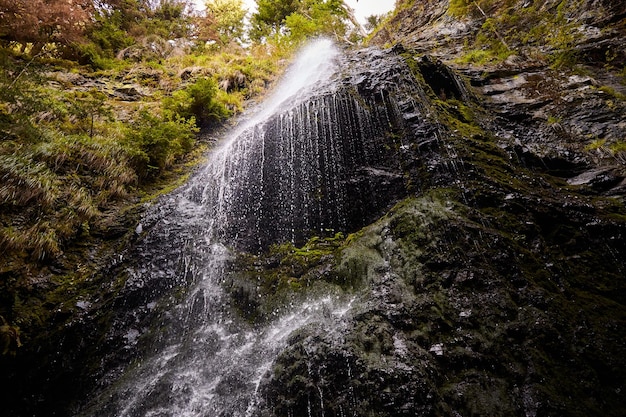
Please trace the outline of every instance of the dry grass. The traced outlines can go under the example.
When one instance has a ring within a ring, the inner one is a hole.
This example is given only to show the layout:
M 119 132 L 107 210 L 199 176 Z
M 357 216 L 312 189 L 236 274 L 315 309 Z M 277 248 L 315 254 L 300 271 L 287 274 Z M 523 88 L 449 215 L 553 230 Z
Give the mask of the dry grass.
M 0 155 L 0 178 L 2 182 L 0 186 L 0 203 L 18 206 L 34 203 L 46 206 L 52 206 L 58 195 L 58 188 L 57 179 L 52 171 L 50 171 L 45 163 L 32 160 L 30 155 Z
M 62 253 L 63 246 L 80 234 L 84 227 L 100 215 L 99 207 L 105 207 L 112 202 L 128 196 L 128 189 L 137 183 L 137 175 L 131 167 L 123 150 L 116 141 L 106 138 L 75 135 L 67 136 L 58 132 L 46 131 L 44 135 L 45 141 L 31 145 L 7 146 L 0 148 L 0 212 L 4 225 L 0 227 L 0 249 L 5 251 L 30 254 L 35 259 L 44 259 L 57 256 Z

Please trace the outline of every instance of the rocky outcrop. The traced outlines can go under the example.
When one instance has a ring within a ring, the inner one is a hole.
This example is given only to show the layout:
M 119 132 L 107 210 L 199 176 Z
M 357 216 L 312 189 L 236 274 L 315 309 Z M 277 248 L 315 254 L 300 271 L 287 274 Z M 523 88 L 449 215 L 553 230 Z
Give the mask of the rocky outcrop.
M 309 326 L 295 334 L 262 385 L 260 415 L 445 415 L 618 416 L 625 412 L 619 395 L 624 386 L 624 286 L 626 221 L 623 199 L 624 166 L 616 161 L 607 164 L 590 156 L 565 129 L 602 130 L 619 134 L 622 106 L 590 105 L 577 94 L 585 94 L 589 78 L 562 75 L 558 98 L 517 95 L 533 74 L 506 77 L 465 90 L 456 73 L 437 61 L 396 47 L 416 71 L 416 79 L 423 81 L 441 128 L 435 134 L 440 140 L 428 143 L 411 129 L 403 139 L 423 162 L 420 191 L 391 210 L 387 216 L 366 229 L 339 252 L 330 276 L 339 281 L 359 282 L 358 301 L 344 327 L 337 331 Z M 531 102 L 570 112 L 559 127 L 542 125 Z M 512 95 L 498 102 L 497 94 Z M 590 97 L 604 94 L 589 90 Z
M 405 57 L 430 95 L 431 110 L 444 127 L 434 134 L 441 140 L 429 141 L 412 130 L 404 139 L 422 160 L 419 193 L 392 209 L 386 217 L 367 228 L 338 253 L 331 275 L 340 281 L 360 282 L 356 307 L 340 332 L 311 326 L 295 334 L 262 384 L 260 415 L 420 415 L 621 416 L 625 411 L 620 395 L 624 388 L 624 291 L 626 212 L 624 208 L 624 155 L 625 119 L 624 86 L 619 73 L 625 59 L 617 46 L 624 42 L 623 7 L 611 2 L 579 3 L 567 16 L 584 34 L 571 46 L 578 56 L 574 67 L 550 65 L 549 60 L 530 58 L 531 48 L 524 48 L 499 62 L 473 63 L 462 59 L 467 50 L 463 42 L 479 33 L 486 17 L 474 11 L 462 17 L 449 12 L 447 1 L 407 2 L 373 39 L 380 44 L 402 43 L 393 50 Z M 556 11 L 557 2 L 544 2 L 541 11 Z M 503 12 L 495 6 L 484 10 L 489 16 Z M 558 54 L 557 45 L 543 45 L 548 52 Z
M 585 1 L 574 4 L 552 1 L 537 3 L 521 2 L 503 3 L 487 1 L 478 2 L 431 1 L 427 2 L 403 2 L 390 22 L 373 37 L 373 44 L 399 43 L 419 56 L 427 55 L 443 62 L 462 75 L 472 86 L 472 92 L 483 97 L 485 109 L 492 115 L 492 129 L 496 132 L 501 146 L 515 150 L 515 154 L 529 167 L 572 179 L 587 170 L 586 178 L 597 172 L 608 173 L 606 179 L 598 179 L 607 194 L 621 192 L 624 173 L 623 139 L 626 135 L 624 122 L 626 90 L 622 70 L 626 60 L 622 46 L 626 39 L 625 21 L 626 6 L 610 1 Z M 485 53 L 486 59 L 473 59 L 476 52 Z

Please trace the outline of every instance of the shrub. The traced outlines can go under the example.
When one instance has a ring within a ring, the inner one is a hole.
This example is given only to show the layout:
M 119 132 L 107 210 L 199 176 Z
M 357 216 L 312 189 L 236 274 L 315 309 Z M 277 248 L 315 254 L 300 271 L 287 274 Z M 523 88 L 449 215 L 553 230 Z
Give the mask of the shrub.
M 123 21 L 124 17 L 120 11 L 114 11 L 109 14 L 100 14 L 96 15 L 96 23 L 91 30 L 89 37 L 93 42 L 95 47 L 101 51 L 106 58 L 111 58 L 119 51 L 135 43 L 135 39 L 130 36 L 127 31 L 123 29 L 124 24 Z
M 165 116 L 175 121 L 177 117 L 187 120 L 194 119 L 198 127 L 202 127 L 219 122 L 233 114 L 223 103 L 216 99 L 218 94 L 218 89 L 216 81 L 212 78 L 201 77 L 194 83 L 182 90 L 176 91 L 171 97 L 164 99 Z
M 83 65 L 88 65 L 97 70 L 105 70 L 115 68 L 116 64 L 114 60 L 106 56 L 106 53 L 101 50 L 98 46 L 92 43 L 80 44 L 76 46 L 74 52 L 79 63 Z
M 195 133 L 199 131 L 195 124 L 195 119 L 192 115 L 187 119 L 176 115 L 171 119 L 163 118 L 150 114 L 147 110 L 142 109 L 130 127 L 126 128 L 122 144 L 140 178 L 144 179 L 156 176 L 175 161 L 191 150 L 194 144 Z

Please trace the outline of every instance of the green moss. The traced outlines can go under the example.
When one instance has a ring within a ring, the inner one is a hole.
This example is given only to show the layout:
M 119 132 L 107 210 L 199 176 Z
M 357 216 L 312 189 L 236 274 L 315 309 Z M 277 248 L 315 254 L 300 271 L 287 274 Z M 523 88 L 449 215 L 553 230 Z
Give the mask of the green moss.
M 626 165 L 626 140 L 595 139 L 585 146 L 584 150 L 592 153 L 593 157 L 611 160 L 623 166 Z
M 521 7 L 516 1 L 497 2 L 490 0 L 471 1 L 467 0 L 451 0 L 447 13 L 459 19 L 469 16 L 474 19 L 484 19 L 484 23 L 475 35 L 474 39 L 465 45 L 466 53 L 456 60 L 461 63 L 472 63 L 480 65 L 495 64 L 505 61 L 512 53 L 545 58 L 554 68 L 573 67 L 579 60 L 574 46 L 580 34 L 575 29 L 576 22 L 567 18 L 578 7 L 580 2 L 562 2 L 545 5 L 532 2 Z M 544 54 L 547 46 L 550 53 Z
M 572 68 L 579 61 L 578 55 L 576 51 L 572 49 L 562 49 L 564 50 L 559 50 L 550 55 L 549 60 L 551 68 L 555 69 L 568 68 Z
M 227 285 L 237 305 L 244 316 L 251 320 L 261 320 L 265 315 L 269 314 L 277 308 L 282 308 L 289 303 L 284 301 L 295 295 L 307 292 L 325 282 L 333 284 L 339 283 L 337 275 L 329 272 L 336 263 L 338 255 L 346 240 L 342 233 L 337 233 L 333 236 L 327 237 L 312 237 L 303 247 L 297 247 L 291 242 L 272 245 L 266 253 L 255 255 L 245 252 L 237 253 L 236 267 L 231 275 Z M 262 298 L 262 302 L 258 302 L 258 296 Z
M 622 152 L 626 152 L 626 140 L 618 140 L 610 145 L 609 148 L 614 154 Z
M 419 65 L 414 54 L 409 52 L 405 52 L 401 54 L 403 59 L 409 68 L 411 72 L 416 79 L 421 85 L 425 85 L 425 81 L 420 69 Z
M 609 198 L 599 197 L 593 200 L 593 204 L 600 209 L 599 215 L 605 216 L 612 221 L 626 222 L 626 208 L 622 200 L 618 198 Z
M 557 116 L 549 115 L 547 120 L 547 124 L 553 126 L 551 125 L 556 125 L 561 123 L 562 122 L 562 118 Z
M 617 91 L 613 88 L 609 86 L 603 86 L 599 87 L 599 91 L 601 91 L 607 94 L 611 97 L 618 100 L 622 101 L 626 101 L 626 94 L 621 93 Z
M 474 109 L 462 101 L 453 99 L 445 100 L 436 99 L 433 102 L 438 111 L 439 117 L 447 128 L 451 131 L 455 132 L 464 137 L 470 137 L 483 135 L 484 131 L 478 124 L 475 118 Z
M 462 17 L 466 16 L 469 12 L 471 7 L 473 7 L 470 0 L 450 0 L 448 9 L 448 13 L 453 16 L 458 17 Z
M 280 264 L 293 271 L 309 269 L 319 264 L 325 257 L 332 256 L 345 240 L 343 233 L 339 232 L 332 236 L 327 238 L 315 236 L 309 239 L 305 245 L 299 248 L 288 242 L 282 244 L 274 245 L 270 248 L 270 256 L 276 255 L 281 258 Z
M 504 61 L 512 54 L 508 49 L 505 51 L 500 51 L 498 47 L 498 49 L 487 48 L 485 49 L 472 49 L 466 52 L 458 58 L 455 59 L 455 61 L 462 64 L 466 64 L 468 63 L 480 65 L 491 64 L 499 63 Z
M 340 284 L 346 288 L 358 288 L 370 279 L 375 270 L 385 264 L 377 248 L 382 242 L 380 235 L 381 225 L 375 224 L 363 230 L 356 236 L 349 240 L 338 256 L 338 260 L 336 266 L 337 279 Z

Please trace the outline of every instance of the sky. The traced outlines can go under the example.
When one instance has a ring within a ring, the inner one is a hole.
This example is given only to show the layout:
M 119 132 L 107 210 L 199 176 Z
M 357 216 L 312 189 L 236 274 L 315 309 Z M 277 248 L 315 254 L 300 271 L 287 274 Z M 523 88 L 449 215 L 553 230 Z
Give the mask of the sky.
M 346 4 L 354 9 L 358 21 L 363 25 L 364 25 L 368 16 L 385 14 L 393 9 L 395 5 L 395 0 L 344 0 Z
M 364 25 L 368 16 L 373 15 L 380 15 L 391 11 L 395 5 L 395 0 L 344 0 L 346 4 L 353 8 L 358 21 L 363 25 Z M 243 0 L 247 8 L 251 11 L 255 9 L 256 5 L 255 0 Z M 204 0 L 194 0 L 196 7 L 200 10 L 204 9 Z

